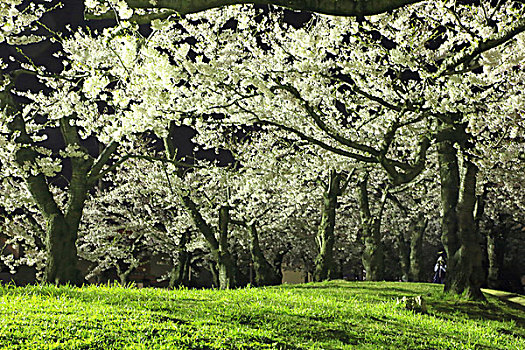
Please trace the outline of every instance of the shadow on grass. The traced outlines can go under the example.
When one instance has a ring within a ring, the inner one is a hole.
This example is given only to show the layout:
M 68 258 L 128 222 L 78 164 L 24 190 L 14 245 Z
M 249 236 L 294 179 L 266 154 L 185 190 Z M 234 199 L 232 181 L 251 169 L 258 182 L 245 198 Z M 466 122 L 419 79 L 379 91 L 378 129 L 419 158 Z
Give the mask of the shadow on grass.
M 343 289 L 347 290 L 351 289 L 368 290 L 387 291 L 390 290 L 404 292 L 414 293 L 414 291 L 409 289 L 398 288 L 386 287 L 379 287 L 367 285 L 352 284 L 344 285 L 333 285 L 329 284 L 325 285 L 319 285 L 301 284 L 297 284 L 292 287 L 294 289 Z
M 491 298 L 486 302 L 470 302 L 468 301 L 452 303 L 449 301 L 432 301 L 431 304 L 432 310 L 439 313 L 438 317 L 451 318 L 456 315 L 460 314 L 465 317 L 475 320 L 489 320 L 505 322 L 506 321 L 512 320 L 522 328 L 525 328 L 525 313 L 520 313 L 519 311 L 510 313 L 508 309 L 507 310 L 498 305 L 495 299 Z
M 525 306 L 516 302 L 512 301 L 511 299 L 515 298 L 517 296 L 521 296 L 517 294 L 507 294 L 509 295 L 499 296 L 497 297 L 505 303 L 505 304 L 511 308 L 519 310 L 523 312 L 525 312 Z

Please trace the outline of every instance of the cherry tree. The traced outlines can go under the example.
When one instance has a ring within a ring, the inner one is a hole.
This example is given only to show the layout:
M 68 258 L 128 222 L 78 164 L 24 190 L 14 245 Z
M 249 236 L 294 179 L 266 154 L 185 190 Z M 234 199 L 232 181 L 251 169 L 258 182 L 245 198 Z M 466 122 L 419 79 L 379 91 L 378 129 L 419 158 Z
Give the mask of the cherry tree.
M 282 273 L 280 268 L 284 254 L 290 248 L 295 229 L 291 228 L 290 218 L 298 215 L 297 208 L 307 206 L 313 192 L 304 193 L 308 188 L 303 184 L 309 180 L 305 173 L 305 165 L 314 165 L 299 160 L 306 155 L 302 152 L 294 152 L 292 148 L 273 134 L 263 133 L 251 133 L 247 142 L 241 142 L 234 137 L 229 138 L 226 132 L 217 133 L 217 127 L 209 124 L 208 127 L 202 127 L 197 138 L 198 143 L 218 148 L 227 148 L 233 153 L 236 167 L 233 171 L 218 167 L 206 167 L 195 170 L 194 175 L 206 176 L 206 180 L 198 187 L 214 208 L 228 208 L 228 223 L 239 226 L 249 233 L 248 244 L 255 275 L 256 285 L 281 284 Z M 224 236 L 229 232 L 236 233 L 235 229 L 227 230 L 226 226 L 220 230 Z M 267 247 L 266 252 L 274 257 L 270 260 L 261 248 L 261 242 Z M 271 236 L 273 240 L 271 245 L 265 244 Z M 201 200 L 201 213 L 206 209 Z M 211 216 L 206 222 L 213 222 Z M 318 173 L 313 172 L 317 178 Z
M 233 97 L 222 105 L 236 121 L 244 113 L 247 119 L 262 124 L 278 126 L 324 148 L 362 161 L 381 164 L 396 185 L 411 181 L 424 169 L 426 155 L 431 139 L 437 142 L 441 171 L 443 222 L 443 240 L 449 256 L 450 273 L 446 288 L 457 293 L 465 291 L 470 297 L 483 298 L 478 288 L 482 282 L 481 257 L 474 222 L 476 175 L 480 163 L 476 164 L 476 140 L 483 136 L 477 131 L 485 127 L 484 116 L 499 117 L 504 124 L 509 119 L 493 109 L 504 100 L 511 116 L 521 109 L 519 101 L 512 97 L 518 93 L 522 75 L 520 65 L 522 36 L 518 35 L 525 29 L 520 17 L 524 7 L 519 2 L 491 7 L 483 3 L 473 9 L 464 6 L 448 7 L 444 1 L 440 6 L 418 5 L 360 22 L 356 21 L 316 17 L 309 28 L 280 30 L 281 24 L 272 25 L 272 31 L 262 29 L 270 20 L 254 24 L 238 17 L 231 31 L 225 30 L 211 40 L 194 33 L 204 44 L 199 47 L 214 69 L 200 71 L 205 77 L 199 83 L 212 82 L 211 90 L 229 89 Z M 391 125 L 366 123 L 368 134 L 361 140 L 378 140 L 372 143 L 382 145 L 379 149 L 358 139 L 352 133 L 363 127 L 354 124 L 347 134 L 337 128 L 344 124 L 331 116 L 341 116 L 342 121 L 355 110 L 361 118 L 368 113 L 368 120 L 392 120 Z M 418 151 L 407 151 L 416 155 L 412 164 L 393 159 L 393 150 L 401 145 L 410 145 L 418 134 L 421 141 Z M 236 14 L 223 12 L 213 17 L 216 21 L 233 18 Z M 304 123 L 297 126 L 298 117 L 289 120 L 288 115 L 306 115 Z M 223 57 L 228 52 L 229 61 L 210 58 Z M 192 67 L 198 72 L 203 64 L 198 63 Z M 232 62 L 241 62 L 238 69 L 232 68 Z M 343 149 L 349 148 L 360 152 L 350 152 Z M 423 18 L 417 16 L 423 12 L 427 15 Z M 233 58 L 232 52 L 243 58 Z
M 54 283 L 81 283 L 83 279 L 77 267 L 77 255 L 76 242 L 78 226 L 81 220 L 83 207 L 89 191 L 99 180 L 103 169 L 117 147 L 117 143 L 110 143 L 98 156 L 90 154 L 81 141 L 91 134 L 84 134 L 81 125 L 76 123 L 80 116 L 96 119 L 97 105 L 82 101 L 81 93 L 73 91 L 72 84 L 66 83 L 61 91 L 57 91 L 50 96 L 29 94 L 25 96 L 34 98 L 34 104 L 29 104 L 22 108 L 15 100 L 10 91 L 3 91 L 2 96 L 2 125 L 8 136 L 5 141 L 10 146 L 3 148 L 2 163 L 8 165 L 16 165 L 16 169 L 11 170 L 13 175 L 24 180 L 29 191 L 46 222 L 46 235 L 45 242 L 48 256 L 44 280 Z M 55 195 L 51 179 L 58 175 L 62 169 L 62 159 L 68 159 L 71 163 L 72 174 L 68 185 L 66 202 Z M 45 127 L 58 127 L 67 147 L 58 154 L 53 154 L 53 150 L 42 145 L 42 131 Z M 45 114 L 49 120 L 45 125 L 35 123 L 35 114 Z
M 519 120 L 514 126 L 503 126 L 499 138 L 488 141 L 499 151 L 488 154 L 484 159 L 486 165 L 482 168 L 481 187 L 477 194 L 477 206 L 476 224 L 484 236 L 486 243 L 486 256 L 488 268 L 487 275 L 487 284 L 490 288 L 507 289 L 511 286 L 506 285 L 511 279 L 508 274 L 510 263 L 517 275 L 521 275 L 523 271 L 514 269 L 514 266 L 522 266 L 521 260 L 523 255 L 521 249 L 522 231 L 524 222 L 523 211 L 525 200 L 521 187 L 523 183 L 523 129 L 523 120 Z M 515 275 L 513 279 L 519 279 Z M 514 127 L 514 131 L 510 132 Z
M 523 7 L 519 2 L 492 5 L 452 6 L 445 0 L 436 4 L 422 3 L 364 20 L 316 16 L 307 27 L 293 28 L 282 21 L 278 10 L 263 15 L 253 8 L 227 8 L 172 21 L 152 21 L 153 34 L 147 39 L 140 37 L 132 25 L 122 22 L 121 27 L 106 31 L 95 37 L 81 33 L 67 44 L 76 62 L 72 70 L 78 73 L 97 72 L 101 77 L 88 82 L 104 82 L 108 76 L 117 83 L 110 93 L 104 94 L 106 101 L 116 112 L 102 115 L 101 120 L 121 120 L 122 124 L 113 123 L 112 137 L 120 138 L 122 134 L 149 129 L 165 135 L 165 119 L 191 124 L 198 129 L 204 122 L 199 116 L 212 110 L 228 114 L 228 123 L 265 125 L 279 128 L 328 151 L 362 162 L 381 165 L 395 186 L 413 181 L 425 167 L 425 160 L 432 141 L 437 142 L 441 172 L 444 243 L 449 254 L 451 273 L 446 288 L 458 293 L 465 291 L 473 297 L 480 297 L 480 255 L 472 225 L 477 172 L 476 153 L 482 149 L 475 140 L 483 138 L 484 116 L 498 116 L 506 126 L 509 121 L 497 109 L 519 114 L 519 102 L 513 99 L 521 81 L 520 52 L 507 44 L 515 41 L 519 47 L 524 26 L 520 17 Z M 124 5 L 118 7 L 123 19 L 131 15 Z M 78 55 L 89 47 L 92 56 Z M 460 167 L 466 171 L 460 182 Z
M 108 56 L 102 52 L 119 52 L 129 61 L 134 60 L 142 63 L 133 66 L 118 62 L 110 67 L 106 74 L 120 76 L 127 75 L 126 79 L 119 79 L 119 84 L 112 90 L 107 102 L 117 110 L 129 122 L 118 129 L 119 133 L 152 129 L 161 137 L 166 133 L 161 118 L 173 118 L 173 123 L 187 123 L 200 130 L 206 123 L 193 116 L 221 107 L 222 102 L 229 97 L 220 92 L 211 94 L 203 89 L 188 89 L 186 81 L 191 80 L 195 86 L 199 85 L 198 79 L 205 79 L 206 84 L 199 84 L 204 88 L 208 87 L 210 82 L 218 82 L 217 90 L 226 89 L 220 82 L 224 77 L 220 75 L 227 62 L 222 63 L 217 75 L 212 77 L 200 73 L 193 62 L 187 59 L 191 48 L 182 42 L 193 37 L 201 38 L 206 33 L 220 32 L 221 21 L 217 21 L 213 26 L 201 28 L 193 28 L 189 22 L 187 33 L 174 30 L 168 25 L 156 22 L 152 26 L 160 33 L 145 40 L 131 30 L 124 28 L 125 35 L 118 35 L 119 40 L 108 40 L 103 37 L 113 38 L 112 32 L 107 31 L 101 37 L 77 36 L 75 41 L 69 43 L 71 52 L 78 51 L 87 46 L 92 50 L 101 52 L 95 55 L 102 58 L 97 61 L 93 60 L 87 61 L 82 57 L 74 56 L 82 65 L 77 64 L 73 69 L 85 72 L 88 68 L 98 70 L 102 66 L 109 66 Z M 333 225 L 334 211 L 330 209 L 336 197 L 340 195 L 342 188 L 336 189 L 332 186 L 328 186 L 325 219 L 319 230 L 321 254 L 318 261 L 320 279 L 326 278 L 330 256 Z M 360 155 L 356 153 L 342 151 L 337 154 L 378 164 L 377 159 Z M 171 55 L 160 54 L 155 46 L 163 46 Z M 321 141 L 322 146 L 331 151 L 336 149 Z M 333 180 L 341 183 L 342 174 L 337 174 Z M 422 142 L 422 154 L 428 147 L 428 142 Z M 181 61 L 178 66 L 168 63 L 173 59 Z M 282 84 L 278 89 L 286 90 L 294 88 Z M 158 90 L 164 91 L 164 98 L 158 99 Z M 201 69 L 208 69 L 205 64 L 196 62 Z M 209 51 L 205 55 L 221 60 L 220 56 L 212 56 Z M 188 200 L 186 204 L 190 211 L 193 206 Z M 159 69 L 159 59 L 163 61 L 160 65 L 166 69 Z M 229 17 L 221 16 L 221 20 L 226 21 Z M 178 81 L 181 83 L 173 86 L 172 81 Z M 411 165 L 405 165 L 406 170 L 412 169 Z M 151 80 L 152 74 L 159 77 Z M 167 96 L 176 96 L 174 101 Z M 415 168 L 422 166 L 419 161 Z M 268 121 L 270 127 L 276 126 Z M 197 72 L 199 77 L 193 77 Z M 206 99 L 201 98 L 206 93 Z M 383 148 L 389 148 L 388 143 Z M 381 153 L 376 150 L 375 154 Z
M 24 180 L 26 188 L 21 190 L 31 193 L 32 198 L 45 222 L 46 236 L 44 240 L 47 251 L 45 278 L 48 282 L 62 283 L 66 282 L 81 283 L 82 279 L 76 266 L 77 258 L 75 243 L 77 229 L 86 195 L 95 182 L 104 165 L 116 148 L 116 144 L 112 144 L 97 157 L 93 157 L 82 144 L 80 136 L 87 137 L 90 133 L 79 135 L 84 130 L 79 130 L 76 120 L 81 119 L 80 115 L 89 118 L 96 114 L 97 106 L 81 102 L 81 94 L 74 90 L 76 77 L 54 77 L 30 62 L 22 65 L 23 70 L 18 70 L 2 75 L 1 82 L 0 101 L 2 138 L 1 159 L 4 176 Z M 26 45 L 44 39 L 36 35 L 24 35 L 47 9 L 42 5 L 31 3 L 22 8 L 22 1 L 3 1 L 0 7 L 0 43 L 4 41 L 11 45 Z M 54 92 L 48 95 L 16 92 L 15 85 L 18 77 L 26 73 L 38 75 Z M 59 195 L 60 191 L 52 183 L 52 179 L 61 172 L 61 158 L 71 161 L 72 172 L 68 194 L 67 205 Z M 60 154 L 53 154 L 53 150 L 47 147 L 44 141 L 46 137 L 45 128 L 58 127 L 67 146 Z M 46 122 L 36 121 L 37 114 L 42 114 L 47 118 Z M 23 98 L 32 99 L 34 103 L 22 104 Z
M 88 200 L 79 232 L 78 244 L 80 257 L 94 263 L 86 279 L 94 277 L 109 269 L 115 269 L 122 283 L 125 284 L 130 273 L 134 272 L 137 268 L 150 262 L 155 255 L 167 257 L 168 263 L 174 267 L 168 275 L 162 277 L 170 279 L 170 286 L 180 285 L 188 282 L 189 254 L 197 249 L 203 248 L 202 240 L 191 241 L 191 229 L 188 217 L 182 209 L 173 193 L 161 163 L 137 158 L 130 158 L 116 172 L 109 174 L 104 180 L 112 185 L 98 191 Z M 142 146 L 143 153 L 147 153 Z

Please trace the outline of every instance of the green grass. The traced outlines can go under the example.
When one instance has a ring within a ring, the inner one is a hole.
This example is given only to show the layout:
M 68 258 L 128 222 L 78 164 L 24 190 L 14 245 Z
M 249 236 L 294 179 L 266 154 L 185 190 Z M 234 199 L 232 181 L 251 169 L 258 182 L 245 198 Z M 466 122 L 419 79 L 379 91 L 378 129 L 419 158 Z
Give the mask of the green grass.
M 208 290 L 172 290 L 90 286 L 81 288 L 44 286 L 15 287 L 0 286 L 0 349 L 338 349 L 525 349 L 525 313 L 492 296 L 484 303 L 471 302 L 442 294 L 440 285 L 399 283 L 337 282 L 263 288 L 250 288 L 226 291 Z M 406 310 L 395 302 L 396 297 L 422 295 L 428 304 L 428 315 Z

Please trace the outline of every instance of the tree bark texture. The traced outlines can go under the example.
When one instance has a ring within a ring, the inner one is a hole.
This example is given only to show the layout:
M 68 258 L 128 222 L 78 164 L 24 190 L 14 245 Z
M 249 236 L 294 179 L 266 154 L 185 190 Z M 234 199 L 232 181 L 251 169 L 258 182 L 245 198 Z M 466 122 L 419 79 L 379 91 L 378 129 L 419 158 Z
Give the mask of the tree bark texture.
M 342 174 L 335 171 L 334 169 L 330 171 L 328 186 L 323 195 L 323 203 L 321 221 L 318 228 L 317 240 L 319 247 L 319 252 L 315 260 L 314 281 L 323 281 L 329 279 L 331 273 L 334 270 L 333 249 L 335 241 L 335 235 L 334 231 L 335 227 L 336 212 L 338 197 L 342 194 L 341 185 Z
M 398 241 L 399 249 L 398 247 L 399 261 L 402 275 L 401 280 L 405 282 L 409 281 L 410 264 L 411 252 L 411 242 L 406 239 L 404 233 L 399 233 L 397 237 Z
M 282 274 L 283 273 L 279 274 L 276 268 L 271 265 L 265 257 L 260 247 L 256 223 L 252 222 L 249 228 L 251 238 L 250 249 L 252 259 L 253 263 L 253 267 L 255 272 L 255 283 L 257 286 L 278 285 L 282 283 Z
M 229 207 L 225 206 L 219 208 L 219 221 L 218 240 L 215 235 L 215 231 L 204 219 L 200 213 L 196 205 L 188 195 L 183 195 L 180 197 L 184 206 L 192 219 L 195 226 L 203 235 L 207 242 L 213 257 L 217 264 L 217 278 L 220 289 L 227 289 L 235 286 L 234 276 L 235 274 L 235 265 L 228 249 L 228 244 L 227 240 L 228 226 L 230 220 L 229 215 Z
M 154 1 L 146 0 L 126 0 L 127 4 L 133 8 L 156 8 L 171 9 L 182 15 L 204 11 L 208 9 L 238 4 L 273 5 L 281 6 L 296 10 L 316 12 L 325 14 L 343 16 L 362 16 L 378 14 L 393 10 L 406 5 L 423 1 L 421 0 L 320 0 L 158 0 Z
M 221 289 L 227 289 L 235 287 L 235 263 L 228 248 L 228 227 L 230 220 L 230 212 L 229 214 L 230 207 L 226 206 L 221 206 L 219 209 L 219 248 L 217 262 L 218 260 L 219 278 L 219 285 Z
M 58 284 L 66 284 L 81 285 L 83 282 L 83 277 L 77 267 L 78 259 L 76 244 L 78 225 L 72 227 L 61 214 L 54 214 L 46 217 L 46 238 L 45 242 L 47 250 L 47 261 L 44 273 L 44 282 Z
M 485 299 L 480 289 L 483 279 L 482 258 L 479 235 L 476 229 L 474 214 L 476 199 L 476 181 L 477 167 L 465 156 L 461 163 L 461 173 L 458 158 L 458 152 L 455 148 L 453 141 L 448 140 L 438 143 L 438 159 L 440 167 L 442 211 L 442 240 L 448 257 L 447 266 L 447 273 L 445 281 L 445 290 L 457 294 L 465 293 L 468 298 L 475 299 Z
M 506 239 L 510 231 L 508 225 L 502 220 L 500 220 L 499 224 L 492 226 L 487 234 L 487 245 L 488 267 L 488 274 L 487 283 L 489 288 L 496 289 L 502 289 L 502 277 L 501 275 L 504 262 L 506 245 Z M 500 215 L 500 219 L 504 219 L 504 215 Z
M 368 185 L 368 173 L 359 181 L 359 195 L 361 220 L 362 234 L 364 242 L 364 246 L 362 258 L 363 265 L 366 272 L 366 279 L 372 281 L 378 281 L 383 279 L 384 273 L 384 248 L 380 229 L 382 213 L 386 199 L 386 191 L 381 200 L 380 209 L 376 215 L 372 215 L 369 204 Z
M 410 250 L 410 258 L 409 277 L 409 281 L 416 282 L 425 282 L 427 278 L 422 274 L 421 264 L 424 258 L 423 255 L 423 240 L 425 231 L 428 224 L 428 220 L 421 214 L 417 219 L 413 226 L 411 231 Z
M 190 240 L 191 234 L 189 230 L 183 232 L 177 248 L 178 252 L 177 264 L 175 265 L 170 273 L 169 287 L 172 288 L 178 286 L 188 285 L 189 274 L 190 264 L 190 255 L 186 247 Z

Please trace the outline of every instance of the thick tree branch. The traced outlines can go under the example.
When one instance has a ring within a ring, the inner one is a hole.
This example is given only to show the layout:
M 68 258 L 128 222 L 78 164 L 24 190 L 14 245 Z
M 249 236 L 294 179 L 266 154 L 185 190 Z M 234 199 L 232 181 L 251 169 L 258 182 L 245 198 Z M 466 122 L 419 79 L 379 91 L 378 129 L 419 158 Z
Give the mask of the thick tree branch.
M 405 110 L 416 111 L 415 109 L 413 110 L 406 108 L 406 106 L 401 106 L 392 104 L 386 101 L 379 97 L 373 95 L 367 92 L 366 92 L 355 85 L 349 85 L 352 89 L 352 91 L 356 92 L 372 101 L 373 101 L 389 109 L 394 111 L 401 112 Z
M 135 23 L 140 24 L 147 24 L 154 20 L 164 20 L 168 18 L 173 15 L 177 14 L 177 11 L 173 10 L 164 10 L 166 11 L 145 14 L 143 15 L 134 15 L 130 18 L 128 20 Z M 109 11 L 103 14 L 97 15 L 85 13 L 85 19 L 88 20 L 116 19 L 117 18 L 114 11 Z
M 99 179 L 95 179 L 99 175 L 102 170 L 103 166 L 107 163 L 118 147 L 118 143 L 113 141 L 107 146 L 104 149 L 100 154 L 88 174 L 88 183 L 93 184 Z
M 299 91 L 292 86 L 288 85 L 278 85 L 271 88 L 274 90 L 281 89 L 289 92 L 298 100 L 302 103 L 303 107 L 311 118 L 314 120 L 315 124 L 331 138 L 345 146 L 371 154 L 373 156 L 365 159 L 376 159 L 375 163 L 380 163 L 385 169 L 396 185 L 412 181 L 424 168 L 427 150 L 430 145 L 430 139 L 427 137 L 423 137 L 420 143 L 420 149 L 414 165 L 386 158 L 386 155 L 394 139 L 396 131 L 402 127 L 424 120 L 425 114 L 422 113 L 417 117 L 407 122 L 402 123 L 398 121 L 394 122 L 384 136 L 382 145 L 380 150 L 377 150 L 372 147 L 354 142 L 332 132 L 312 106 L 300 96 Z M 398 106 L 392 105 L 357 88 L 353 87 L 369 99 L 379 102 L 386 107 L 400 113 L 408 110 L 406 106 Z M 319 143 L 319 141 L 307 136 L 291 128 L 287 129 L 303 139 L 315 144 L 330 151 L 341 150 L 331 146 L 329 149 Z M 355 157 L 354 153 L 347 152 L 353 158 L 357 160 L 362 160 Z M 416 112 L 416 107 L 408 105 L 409 108 Z M 284 129 L 285 127 L 279 124 L 273 124 Z M 398 171 L 396 167 L 404 170 L 404 173 Z M 368 160 L 367 163 L 374 163 Z
M 372 217 L 370 209 L 368 190 L 368 185 L 369 173 L 365 171 L 360 177 L 358 182 L 359 190 L 359 198 L 361 218 L 364 222 L 370 221 Z
M 356 168 L 353 168 L 346 178 L 344 182 L 341 187 L 338 195 L 343 195 L 346 190 L 347 189 L 350 182 L 356 170 Z
M 149 0 L 125 0 L 128 5 L 132 8 L 151 9 L 170 9 L 175 11 L 182 15 L 204 11 L 209 9 L 231 5 L 240 4 L 271 5 L 281 6 L 295 10 L 308 11 L 339 16 L 363 16 L 379 14 L 399 8 L 406 5 L 416 3 L 423 0 L 157 0 L 153 1 Z
M 389 160 L 385 158 L 381 158 L 381 164 L 388 174 L 394 185 L 396 186 L 410 182 L 420 174 L 425 168 L 427 151 L 431 144 L 431 140 L 427 135 L 423 135 L 419 143 L 419 150 L 414 165 L 408 165 L 408 167 L 404 169 L 406 172 L 400 172 L 395 169 L 396 164 Z
M 33 142 L 31 138 L 27 133 L 25 122 L 21 114 L 19 106 L 14 100 L 10 92 L 14 87 L 15 81 L 18 74 L 14 74 L 13 78 L 6 75 L 2 78 L 10 80 L 8 84 L 0 93 L 0 109 L 4 111 L 7 115 L 13 116 L 13 120 L 8 125 L 9 134 L 18 134 L 14 141 L 21 147 L 16 152 L 15 159 L 19 167 L 23 168 L 29 164 L 35 166 L 38 153 L 32 148 Z M 41 172 L 36 175 L 29 174 L 25 180 L 32 195 L 44 216 L 58 215 L 62 214 L 48 186 L 45 176 Z
M 65 141 L 66 146 L 72 146 L 81 151 L 81 156 L 76 155 L 69 157 L 72 167 L 72 171 L 71 178 L 68 190 L 68 202 L 65 214 L 65 218 L 68 223 L 76 226 L 81 220 L 82 212 L 89 189 L 88 178 L 88 173 L 92 166 L 93 160 L 89 155 L 88 151 L 80 143 L 80 138 L 78 133 L 78 129 L 74 126 L 70 125 L 69 118 L 64 117 L 59 120 L 61 133 Z
M 307 101 L 303 99 L 298 90 L 294 87 L 290 85 L 278 85 L 271 88 L 274 91 L 279 89 L 287 91 L 291 93 L 295 98 L 301 102 L 303 107 L 310 117 L 314 120 L 315 124 L 331 138 L 342 144 L 351 148 L 365 152 L 375 156 L 379 156 L 379 151 L 378 151 L 372 147 L 355 142 L 348 139 L 336 133 L 332 132 L 326 123 L 322 119 L 320 115 L 315 110 Z
M 403 213 L 406 217 L 408 214 L 408 210 L 393 193 L 389 192 L 387 194 L 387 199 L 389 199 L 397 205 L 398 207 Z
M 378 221 L 378 225 L 380 225 L 386 202 L 386 200 L 388 197 L 388 191 L 389 189 L 387 184 L 387 188 L 384 189 L 382 195 L 380 202 L 380 206 L 378 212 L 378 213 L 376 216 L 376 220 Z
M 475 49 L 461 56 L 457 57 L 444 66 L 438 73 L 437 76 L 444 75 L 448 75 L 461 72 L 456 72 L 456 68 L 462 65 L 468 65 L 481 54 L 507 42 L 519 34 L 525 31 L 525 18 L 519 21 L 516 25 L 507 29 L 495 39 L 481 41 Z
M 281 124 L 266 120 L 257 120 L 257 124 L 262 125 L 268 125 L 273 126 L 285 131 L 292 133 L 296 135 L 303 140 L 307 141 L 312 144 L 316 145 L 324 149 L 340 155 L 361 161 L 368 163 L 378 163 L 377 159 L 373 157 L 365 156 L 351 152 L 346 151 L 329 145 L 321 141 L 307 135 L 295 129 Z

